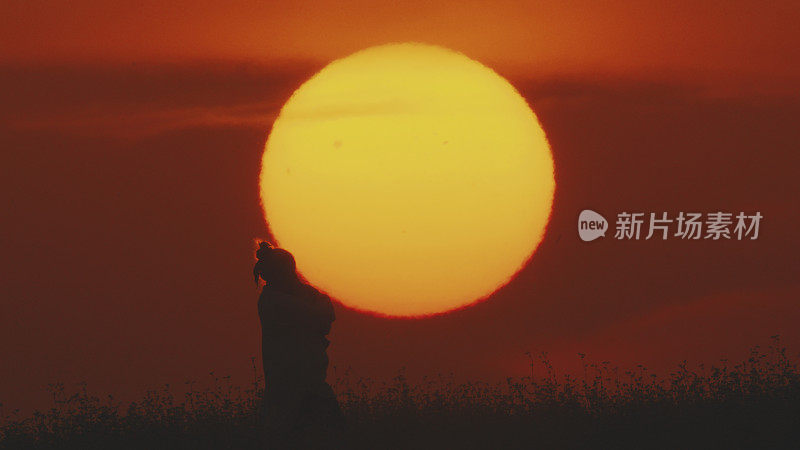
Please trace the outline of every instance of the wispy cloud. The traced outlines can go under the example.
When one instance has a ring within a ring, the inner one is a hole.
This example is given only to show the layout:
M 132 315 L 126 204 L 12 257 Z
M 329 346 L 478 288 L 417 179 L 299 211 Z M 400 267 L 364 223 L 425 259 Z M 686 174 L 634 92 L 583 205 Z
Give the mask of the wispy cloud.
M 307 61 L 262 65 L 250 63 L 219 62 L 184 64 L 128 64 L 37 66 L 0 66 L 0 82 L 5 87 L 0 93 L 0 121 L 6 126 L 26 130 L 50 130 L 96 136 L 144 136 L 175 129 L 207 126 L 267 129 L 294 90 L 320 68 Z M 676 79 L 589 78 L 570 76 L 545 78 L 511 78 L 512 82 L 536 109 L 555 103 L 563 105 L 606 99 L 612 103 L 626 102 L 659 104 L 701 99 L 709 100 L 728 99 L 769 102 L 796 100 L 797 93 L 775 90 L 711 87 L 707 84 Z M 408 106 L 393 104 L 356 104 L 351 107 L 309 111 L 299 119 L 359 114 L 383 114 L 406 110 Z
M 299 63 L 271 66 L 208 63 L 187 65 L 74 66 L 54 67 L 0 67 L 0 82 L 6 87 L 0 95 L 0 119 L 10 127 L 25 129 L 49 129 L 101 135 L 146 135 L 172 129 L 199 126 L 267 127 L 291 92 L 316 69 L 309 64 Z

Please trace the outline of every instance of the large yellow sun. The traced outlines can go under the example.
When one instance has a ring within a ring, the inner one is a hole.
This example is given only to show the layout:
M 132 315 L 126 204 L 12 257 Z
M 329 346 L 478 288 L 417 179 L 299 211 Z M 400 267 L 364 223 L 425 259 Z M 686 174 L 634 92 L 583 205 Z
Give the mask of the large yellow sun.
M 543 237 L 551 209 L 554 189 L 553 161 L 547 139 L 534 113 L 513 86 L 491 69 L 459 53 L 443 48 L 419 44 L 392 44 L 367 49 L 329 64 L 294 92 L 275 121 L 263 155 L 260 183 L 261 200 L 269 228 L 278 245 L 293 253 L 301 276 L 348 307 L 384 315 L 412 317 L 440 313 L 463 307 L 488 296 L 508 282 L 533 254 Z

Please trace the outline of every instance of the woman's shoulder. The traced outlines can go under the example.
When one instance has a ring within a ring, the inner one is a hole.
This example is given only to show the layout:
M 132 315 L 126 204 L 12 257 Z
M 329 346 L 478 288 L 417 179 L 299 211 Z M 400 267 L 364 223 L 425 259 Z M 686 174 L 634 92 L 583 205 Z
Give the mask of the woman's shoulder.
M 303 284 L 303 297 L 319 311 L 328 312 L 333 310 L 331 298 L 328 295 L 312 286 L 307 284 Z
M 306 283 L 302 283 L 300 287 L 300 293 L 305 297 L 311 300 L 320 301 L 325 301 L 330 302 L 330 297 L 316 288 Z

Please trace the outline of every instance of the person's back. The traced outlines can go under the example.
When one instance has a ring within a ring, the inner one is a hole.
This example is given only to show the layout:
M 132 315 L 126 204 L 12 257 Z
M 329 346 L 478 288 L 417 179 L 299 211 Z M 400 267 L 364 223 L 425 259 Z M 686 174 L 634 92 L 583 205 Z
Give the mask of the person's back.
M 262 354 L 265 366 L 265 372 L 278 370 L 283 371 L 294 369 L 295 377 L 318 382 L 324 382 L 328 364 L 327 351 L 329 341 L 326 337 L 330 329 L 334 316 L 330 299 L 312 288 L 289 292 L 268 285 L 263 288 L 258 305 L 259 316 L 262 324 Z M 279 367 L 268 369 L 267 364 Z

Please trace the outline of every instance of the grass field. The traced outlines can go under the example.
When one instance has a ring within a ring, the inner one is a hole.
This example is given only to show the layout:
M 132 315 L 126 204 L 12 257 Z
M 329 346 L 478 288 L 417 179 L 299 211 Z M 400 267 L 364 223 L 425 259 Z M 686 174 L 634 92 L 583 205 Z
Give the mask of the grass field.
M 767 348 L 754 347 L 747 359 L 736 364 L 723 361 L 709 367 L 690 368 L 683 364 L 666 376 L 652 375 L 643 367 L 623 371 L 606 363 L 585 363 L 582 377 L 556 376 L 545 355 L 532 356 L 532 372 L 545 375 L 507 379 L 504 383 L 456 382 L 452 376 L 429 377 L 419 383 L 409 383 L 401 371 L 391 382 L 380 383 L 343 374 L 332 381 L 348 421 L 344 439 L 336 447 L 374 449 L 634 448 L 638 449 L 737 448 L 800 448 L 800 375 L 797 357 L 789 355 L 776 336 Z M 169 387 L 147 393 L 139 402 L 123 405 L 89 395 L 84 385 L 69 393 L 60 385 L 51 386 L 54 402 L 52 409 L 23 418 L 5 412 L 0 423 L 0 449 L 240 449 L 263 448 L 258 414 L 261 392 L 256 379 L 250 388 L 234 387 L 226 377 L 216 379 L 212 388 L 197 390 L 191 384 L 186 394 L 176 398 Z

